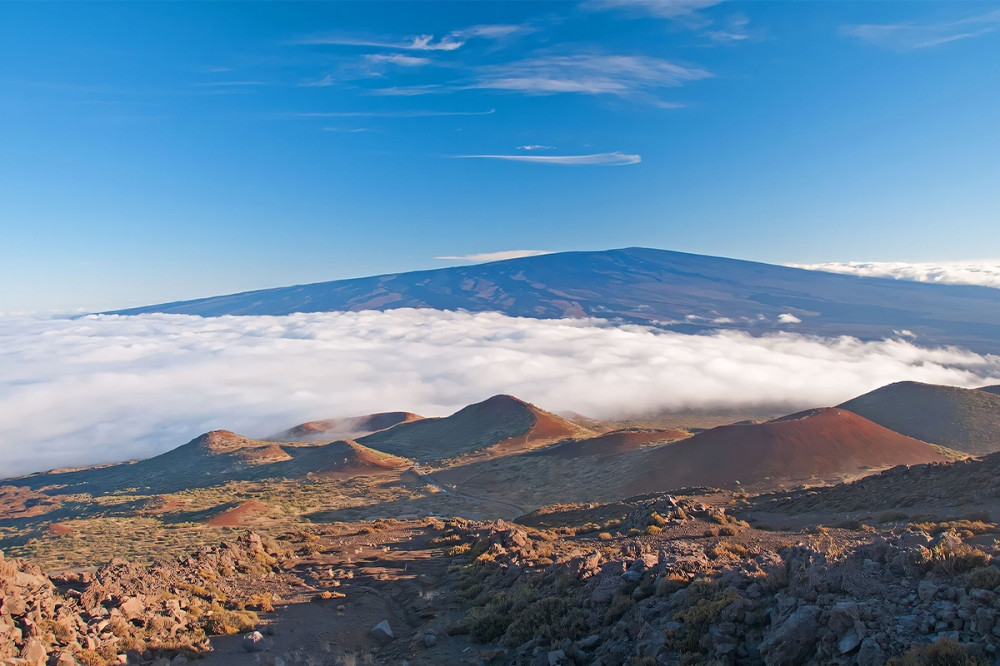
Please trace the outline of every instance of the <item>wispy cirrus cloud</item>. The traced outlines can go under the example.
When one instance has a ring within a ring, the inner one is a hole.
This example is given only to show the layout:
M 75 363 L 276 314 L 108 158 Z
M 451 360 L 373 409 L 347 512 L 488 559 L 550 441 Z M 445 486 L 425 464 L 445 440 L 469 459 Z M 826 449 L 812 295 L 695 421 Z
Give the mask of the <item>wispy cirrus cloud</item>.
M 555 146 L 536 144 L 529 144 L 527 145 L 522 145 L 517 147 L 518 150 L 530 151 L 543 150 L 554 150 Z
M 465 261 L 475 263 L 481 263 L 536 256 L 551 254 L 551 251 L 539 250 L 510 250 L 487 253 L 472 254 L 459 256 L 444 256 L 434 257 L 438 260 L 459 261 Z
M 467 87 L 478 89 L 489 89 L 540 95 L 567 93 L 623 96 L 648 95 L 662 89 L 676 87 L 685 83 L 713 77 L 711 73 L 702 68 L 684 65 L 649 56 L 585 54 L 571 55 L 552 55 L 536 57 L 505 64 L 484 67 L 478 73 L 479 82 Z
M 465 40 L 472 38 L 483 38 L 495 40 L 499 40 L 519 35 L 529 34 L 537 31 L 534 26 L 527 24 L 482 24 L 468 27 L 464 29 L 452 31 L 450 34 L 453 38 Z
M 733 44 L 748 41 L 759 37 L 759 31 L 754 31 L 750 29 L 750 20 L 747 16 L 740 14 L 736 14 L 727 18 L 723 26 L 717 29 L 708 29 L 703 33 L 712 43 L 719 44 Z
M 619 166 L 637 164 L 641 162 L 641 156 L 637 154 L 627 154 L 617 151 L 613 152 L 582 155 L 531 155 L 519 154 L 507 155 L 497 154 L 457 155 L 453 157 L 464 159 L 482 159 L 573 166 Z
M 215 88 L 238 87 L 251 87 L 268 85 L 268 82 L 257 80 L 229 80 L 227 81 L 201 82 L 194 84 L 198 87 Z
M 304 45 L 323 45 L 352 46 L 410 51 L 454 51 L 463 47 L 469 40 L 476 39 L 502 40 L 518 35 L 528 34 L 537 31 L 531 24 L 480 24 L 452 31 L 438 38 L 430 33 L 402 38 L 372 37 L 363 37 L 340 33 L 320 34 L 298 38 L 294 43 Z
M 376 131 L 370 128 L 364 127 L 347 128 L 339 127 L 322 127 L 323 131 L 331 132 L 344 133 L 366 133 Z
M 618 10 L 640 15 L 645 15 L 669 19 L 674 19 L 690 15 L 700 10 L 719 4 L 725 0 L 586 0 L 580 7 L 588 11 L 599 11 Z
M 420 84 L 422 85 L 402 86 L 393 86 L 370 89 L 365 94 L 372 96 L 387 96 L 408 97 L 447 92 L 448 88 L 442 84 Z
M 1000 28 L 1000 9 L 950 21 L 922 23 L 916 22 L 905 22 L 886 24 L 862 24 L 842 26 L 841 31 L 845 34 L 882 48 L 900 52 L 911 51 L 934 47 L 957 41 L 981 36 L 995 32 Z
M 429 58 L 415 56 L 404 54 L 370 54 L 363 57 L 369 64 L 381 65 L 390 64 L 405 67 L 417 67 L 426 65 L 432 62 Z
M 465 116 L 487 116 L 495 114 L 495 108 L 483 111 L 454 111 L 432 110 L 374 111 L 350 111 L 328 112 L 301 112 L 290 114 L 294 117 L 307 118 L 342 118 L 357 117 L 380 118 L 407 118 L 430 117 Z
M 308 45 L 327 45 L 352 46 L 398 50 L 427 51 L 453 51 L 459 49 L 465 44 L 465 40 L 457 39 L 449 35 L 444 36 L 436 40 L 434 35 L 419 35 L 399 40 L 359 37 L 342 34 L 328 34 L 303 37 L 295 40 L 295 44 Z

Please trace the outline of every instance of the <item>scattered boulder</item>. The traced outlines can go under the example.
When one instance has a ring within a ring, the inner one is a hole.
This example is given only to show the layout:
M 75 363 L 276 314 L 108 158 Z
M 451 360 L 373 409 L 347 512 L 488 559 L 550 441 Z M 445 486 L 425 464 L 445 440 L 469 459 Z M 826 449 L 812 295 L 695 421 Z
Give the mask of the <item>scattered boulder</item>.
M 371 636 L 380 644 L 386 644 L 394 640 L 395 637 L 388 620 L 384 620 L 373 626 L 370 632 Z
M 254 632 L 244 635 L 242 642 L 243 647 L 246 652 L 261 652 L 265 650 L 265 640 L 263 635 L 258 631 L 252 631 Z

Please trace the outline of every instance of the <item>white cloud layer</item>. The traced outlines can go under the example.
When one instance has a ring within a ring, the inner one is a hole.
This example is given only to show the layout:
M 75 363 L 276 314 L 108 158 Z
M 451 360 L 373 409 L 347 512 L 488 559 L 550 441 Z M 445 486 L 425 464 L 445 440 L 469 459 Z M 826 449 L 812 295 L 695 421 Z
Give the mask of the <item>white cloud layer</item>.
M 619 166 L 637 164 L 641 162 L 641 156 L 637 154 L 628 154 L 615 151 L 614 152 L 583 155 L 527 155 L 523 154 L 505 155 L 494 154 L 468 155 L 460 155 L 455 157 L 465 159 L 483 159 L 574 166 Z
M 977 261 L 973 262 L 933 262 L 919 263 L 897 262 L 835 262 L 811 264 L 789 264 L 794 267 L 831 272 L 873 277 L 884 277 L 903 280 L 948 284 L 964 284 L 1000 288 L 1000 261 Z
M 455 260 L 479 263 L 519 258 L 544 255 L 553 253 L 551 251 L 541 250 L 509 250 L 489 253 L 472 254 L 460 256 L 440 256 L 435 258 L 439 260 Z
M 93 316 L 77 320 L 46 320 L 23 317 L 0 317 L 0 477 L 53 467 L 143 457 L 169 450 L 210 429 L 227 428 L 249 436 L 264 436 L 305 420 L 405 409 L 436 416 L 497 393 L 511 393 L 551 410 L 572 410 L 593 416 L 610 416 L 639 410 L 779 404 L 794 408 L 833 404 L 890 382 L 904 379 L 969 386 L 1000 382 L 1000 359 L 952 349 L 926 350 L 902 340 L 864 343 L 849 338 L 819 339 L 789 333 L 757 339 L 734 331 L 694 337 L 636 326 L 618 327 L 596 320 L 543 320 L 427 310 L 399 310 L 387 312 L 297 314 L 283 317 Z

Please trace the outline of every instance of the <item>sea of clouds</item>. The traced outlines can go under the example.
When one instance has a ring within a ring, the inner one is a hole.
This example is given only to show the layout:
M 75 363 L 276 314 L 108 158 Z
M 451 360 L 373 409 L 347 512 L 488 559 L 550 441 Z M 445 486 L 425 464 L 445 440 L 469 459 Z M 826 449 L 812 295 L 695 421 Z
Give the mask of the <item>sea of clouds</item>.
M 780 405 L 792 409 L 831 405 L 890 382 L 906 379 L 971 387 L 1000 381 L 1000 358 L 954 349 L 925 349 L 905 340 L 863 342 L 850 338 L 824 339 L 789 333 L 757 338 L 731 331 L 693 337 L 639 326 L 618 327 L 599 320 L 536 320 L 491 313 L 476 314 L 409 309 L 383 312 L 297 314 L 279 317 L 201 317 L 176 315 L 98 316 L 67 320 L 5 315 L 0 322 L 0 477 L 58 467 L 147 457 L 175 447 L 208 430 L 225 428 L 253 437 L 267 436 L 302 421 L 398 409 L 439 416 L 497 393 L 510 393 L 553 411 L 570 410 L 600 418 L 661 409 L 732 408 Z
M 810 264 L 789 264 L 793 267 L 830 272 L 851 274 L 870 277 L 884 277 L 896 279 L 947 284 L 964 284 L 1000 288 L 1000 261 L 914 263 L 900 262 L 869 262 L 853 261 Z

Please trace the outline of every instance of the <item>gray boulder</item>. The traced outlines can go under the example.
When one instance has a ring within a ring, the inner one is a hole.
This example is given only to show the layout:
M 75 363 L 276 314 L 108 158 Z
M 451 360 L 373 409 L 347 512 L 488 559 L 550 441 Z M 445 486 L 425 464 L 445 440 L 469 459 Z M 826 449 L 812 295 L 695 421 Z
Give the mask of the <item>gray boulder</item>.
M 370 632 L 372 637 L 381 644 L 385 644 L 393 641 L 395 637 L 388 620 L 383 620 L 373 627 Z
M 809 605 L 797 609 L 782 622 L 775 626 L 760 644 L 760 652 L 767 666 L 793 666 L 803 663 L 816 644 L 816 635 L 819 628 L 818 621 L 820 610 L 817 606 Z

